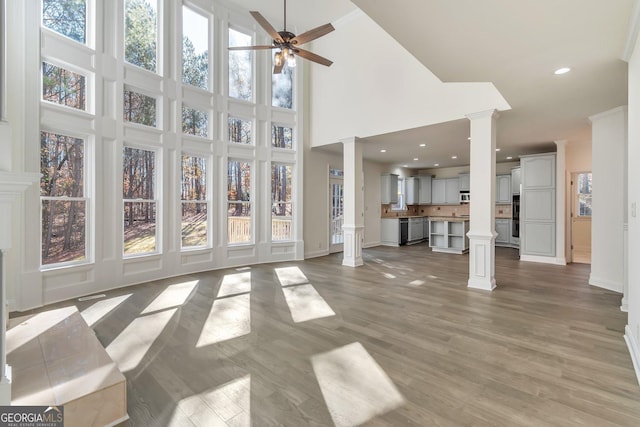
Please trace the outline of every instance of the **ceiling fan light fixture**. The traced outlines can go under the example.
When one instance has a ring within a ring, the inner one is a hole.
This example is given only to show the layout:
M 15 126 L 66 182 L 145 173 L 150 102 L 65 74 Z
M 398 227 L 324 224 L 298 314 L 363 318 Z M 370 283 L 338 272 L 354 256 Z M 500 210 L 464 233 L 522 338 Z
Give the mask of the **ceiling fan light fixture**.
M 274 56 L 274 65 L 279 67 L 284 65 L 284 59 L 283 52 L 281 51 L 277 51 Z
M 297 67 L 296 66 L 296 59 L 294 54 L 292 50 L 289 50 L 289 53 L 287 57 L 287 66 L 291 68 Z

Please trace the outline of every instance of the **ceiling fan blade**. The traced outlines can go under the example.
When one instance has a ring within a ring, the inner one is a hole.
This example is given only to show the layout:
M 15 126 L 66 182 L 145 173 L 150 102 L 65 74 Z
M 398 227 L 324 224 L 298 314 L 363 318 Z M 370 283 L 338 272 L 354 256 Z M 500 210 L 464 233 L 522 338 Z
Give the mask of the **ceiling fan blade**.
M 272 38 L 274 40 L 280 43 L 284 42 L 279 34 L 275 29 L 259 12 L 255 11 L 251 11 L 250 13 L 253 17 L 258 23 Z
M 325 35 L 335 30 L 331 23 L 314 28 L 295 37 L 290 42 L 295 45 L 301 45 L 309 42 Z
M 271 49 L 275 48 L 275 46 L 267 45 L 258 45 L 256 46 L 239 46 L 229 47 L 228 50 L 262 50 Z
M 281 73 L 284 66 L 284 60 L 283 63 L 280 65 L 274 65 L 273 72 L 273 74 L 279 74 Z
M 301 57 L 314 62 L 327 66 L 331 66 L 333 62 L 321 56 L 306 50 L 298 48 L 294 48 L 294 52 Z

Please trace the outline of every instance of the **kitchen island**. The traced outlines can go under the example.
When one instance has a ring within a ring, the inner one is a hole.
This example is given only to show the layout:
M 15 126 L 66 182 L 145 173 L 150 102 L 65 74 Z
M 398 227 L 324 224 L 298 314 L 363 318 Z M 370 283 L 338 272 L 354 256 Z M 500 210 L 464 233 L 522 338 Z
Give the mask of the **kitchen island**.
M 469 230 L 469 217 L 429 217 L 429 244 L 433 252 L 441 252 L 458 254 L 462 254 L 468 252 L 468 240 L 467 233 Z

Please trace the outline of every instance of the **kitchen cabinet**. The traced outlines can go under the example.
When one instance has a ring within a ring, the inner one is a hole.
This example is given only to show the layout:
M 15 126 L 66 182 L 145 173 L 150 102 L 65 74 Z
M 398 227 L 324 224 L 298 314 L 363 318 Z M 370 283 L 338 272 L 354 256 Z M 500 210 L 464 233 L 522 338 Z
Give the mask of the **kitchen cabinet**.
M 520 198 L 520 246 L 521 258 L 526 260 L 526 256 L 543 257 L 556 257 L 556 205 L 556 192 L 555 171 L 556 153 L 550 153 L 541 155 L 521 156 L 521 165 L 522 192 Z
M 470 174 L 459 174 L 459 191 L 470 191 Z
M 423 205 L 432 203 L 432 176 L 419 176 L 419 204 Z
M 406 203 L 408 205 L 417 205 L 419 202 L 419 198 L 420 194 L 419 192 L 420 186 L 420 182 L 418 178 L 414 177 L 410 177 L 405 179 Z
M 512 198 L 511 175 L 498 175 L 496 178 L 496 198 L 495 203 L 500 204 L 510 204 Z
M 511 228 L 510 219 L 495 219 L 495 229 L 497 234 L 495 242 L 497 244 L 510 244 Z
M 520 195 L 521 175 L 521 167 L 511 168 L 511 190 L 512 194 L 516 195 Z
M 440 252 L 460 254 L 464 253 L 468 251 L 468 239 L 467 234 L 469 230 L 469 220 L 452 219 L 444 218 L 429 218 L 429 245 L 433 252 Z
M 394 174 L 383 174 L 381 177 L 381 204 L 396 204 L 398 201 L 398 175 Z
M 432 179 L 432 200 L 431 204 L 437 205 L 450 204 L 459 204 L 459 189 L 458 178 L 448 178 L 444 179 Z
M 400 235 L 399 218 L 381 218 L 381 244 L 387 246 L 400 246 Z

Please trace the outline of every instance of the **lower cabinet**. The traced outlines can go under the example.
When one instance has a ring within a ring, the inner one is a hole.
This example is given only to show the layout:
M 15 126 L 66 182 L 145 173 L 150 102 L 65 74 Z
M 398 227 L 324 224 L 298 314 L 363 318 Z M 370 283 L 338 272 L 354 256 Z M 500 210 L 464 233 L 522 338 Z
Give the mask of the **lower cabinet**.
M 381 221 L 381 244 L 387 246 L 400 246 L 400 233 L 399 218 L 382 218 Z
M 467 233 L 469 230 L 469 220 L 430 219 L 429 220 L 429 244 L 433 252 L 441 252 L 461 254 L 468 251 L 468 240 Z
M 506 247 L 510 247 L 519 248 L 519 238 L 512 236 L 512 220 L 508 219 L 496 218 L 495 221 L 495 229 L 497 234 L 495 242 L 496 246 Z

